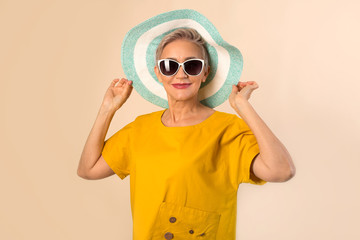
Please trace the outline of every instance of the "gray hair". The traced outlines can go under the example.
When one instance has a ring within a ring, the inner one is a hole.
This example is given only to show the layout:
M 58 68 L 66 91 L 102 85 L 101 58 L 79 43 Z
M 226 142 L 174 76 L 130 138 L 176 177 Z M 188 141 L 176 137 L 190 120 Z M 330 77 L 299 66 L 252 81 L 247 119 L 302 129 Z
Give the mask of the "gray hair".
M 190 41 L 194 43 L 201 48 L 203 57 L 204 57 L 204 68 L 206 68 L 209 64 L 209 54 L 206 48 L 206 42 L 203 38 L 195 29 L 189 28 L 180 28 L 163 37 L 156 50 L 156 64 L 158 60 L 159 60 L 164 48 L 168 44 L 176 40 L 180 39 L 184 39 Z

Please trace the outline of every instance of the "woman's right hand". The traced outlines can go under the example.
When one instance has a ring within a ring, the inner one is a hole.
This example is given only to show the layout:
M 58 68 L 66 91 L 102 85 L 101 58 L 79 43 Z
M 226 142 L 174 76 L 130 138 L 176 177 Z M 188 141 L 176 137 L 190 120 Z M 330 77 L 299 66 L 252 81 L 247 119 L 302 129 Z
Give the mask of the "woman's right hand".
M 117 111 L 126 101 L 130 95 L 132 91 L 133 87 L 132 85 L 132 81 L 127 79 L 123 78 L 119 81 L 118 77 L 112 81 L 110 85 L 105 94 L 102 105 L 109 110 Z M 117 81 L 119 83 L 116 85 Z

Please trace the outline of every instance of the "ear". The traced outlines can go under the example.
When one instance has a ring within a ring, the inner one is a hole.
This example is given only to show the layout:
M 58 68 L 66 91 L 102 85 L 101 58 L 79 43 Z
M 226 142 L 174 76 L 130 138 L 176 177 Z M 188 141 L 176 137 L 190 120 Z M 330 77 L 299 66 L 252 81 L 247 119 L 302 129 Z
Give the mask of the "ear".
M 210 66 L 208 66 L 206 72 L 205 70 L 204 78 L 203 82 L 205 82 L 207 77 L 208 77 L 210 70 Z
M 160 83 L 161 82 L 162 84 L 162 81 L 159 70 L 157 66 L 155 66 L 154 69 L 154 71 Z

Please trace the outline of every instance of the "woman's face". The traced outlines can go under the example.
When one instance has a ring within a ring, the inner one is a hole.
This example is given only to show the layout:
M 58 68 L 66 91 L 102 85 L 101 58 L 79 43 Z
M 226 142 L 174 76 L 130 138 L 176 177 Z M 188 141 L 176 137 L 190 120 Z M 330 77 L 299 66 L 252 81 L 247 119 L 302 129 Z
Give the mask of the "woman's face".
M 186 74 L 181 66 L 176 74 L 172 76 L 165 76 L 161 74 L 157 66 L 155 66 L 154 69 L 158 79 L 163 85 L 166 91 L 168 96 L 168 100 L 175 100 L 179 101 L 192 100 L 197 99 L 200 86 L 202 82 L 205 82 L 207 76 L 210 68 L 206 69 L 204 67 L 200 74 L 196 76 L 191 76 Z M 184 62 L 186 60 L 194 58 L 204 59 L 202 55 L 201 48 L 194 43 L 186 40 L 180 39 L 181 40 L 176 40 L 166 45 L 160 57 L 160 59 L 170 58 L 175 60 L 180 63 Z M 184 88 L 176 88 L 177 84 L 185 84 L 191 84 Z

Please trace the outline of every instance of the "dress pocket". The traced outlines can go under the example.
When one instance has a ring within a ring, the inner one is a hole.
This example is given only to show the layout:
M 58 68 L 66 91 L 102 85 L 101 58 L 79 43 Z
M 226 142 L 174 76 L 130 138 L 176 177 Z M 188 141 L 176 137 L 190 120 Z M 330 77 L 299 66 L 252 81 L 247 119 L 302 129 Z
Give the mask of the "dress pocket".
M 221 214 L 214 212 L 206 211 L 194 208 L 182 206 L 177 204 L 166 202 L 162 202 L 159 209 L 154 228 L 153 234 L 151 240 L 171 240 L 169 239 L 180 240 L 200 239 L 207 240 L 216 240 L 216 236 L 219 224 Z

